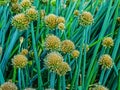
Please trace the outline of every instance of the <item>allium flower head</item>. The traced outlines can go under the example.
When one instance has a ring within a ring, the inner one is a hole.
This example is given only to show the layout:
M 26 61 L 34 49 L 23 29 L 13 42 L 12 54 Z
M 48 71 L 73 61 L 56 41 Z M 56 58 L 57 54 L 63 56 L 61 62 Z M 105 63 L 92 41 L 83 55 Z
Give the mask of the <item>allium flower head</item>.
M 102 45 L 106 47 L 110 47 L 109 48 L 113 46 L 114 44 L 114 42 L 112 38 L 110 37 L 105 37 L 102 42 Z
M 57 24 L 61 23 L 65 23 L 65 18 L 60 16 L 58 17 L 57 18 Z
M 112 68 L 113 64 L 112 59 L 110 56 L 111 55 L 105 54 L 101 56 L 99 62 L 100 65 L 102 65 L 102 68 L 107 68 L 108 69 Z
M 11 10 L 13 13 L 17 13 L 16 14 L 21 12 L 21 8 L 19 4 L 17 3 L 13 3 L 11 6 Z
M 73 50 L 71 54 L 72 57 L 75 58 L 79 57 L 80 52 L 77 50 Z
M 58 26 L 59 31 L 60 30 L 64 30 L 65 28 L 65 27 L 64 23 L 59 23 Z
M 59 50 L 61 42 L 59 38 L 56 36 L 52 35 L 48 35 L 45 41 L 45 48 L 49 50 Z
M 17 86 L 13 83 L 11 82 L 6 82 L 2 84 L 0 88 L 3 90 L 18 90 Z
M 75 16 L 79 16 L 79 10 L 74 10 L 74 14 Z
M 26 14 L 29 20 L 32 21 L 37 20 L 38 16 L 38 11 L 34 9 L 36 8 L 29 8 L 28 10 L 27 8 Z
M 32 5 L 31 1 L 29 0 L 22 0 L 20 4 L 23 9 L 25 10 L 31 7 Z
M 50 71 L 57 72 L 58 65 L 63 62 L 63 58 L 61 54 L 57 52 L 52 52 L 50 53 L 46 56 L 46 57 L 44 61 L 45 61 L 45 65 Z
M 61 51 L 64 53 L 68 53 L 72 52 L 75 48 L 75 46 L 73 42 L 69 40 L 64 40 L 63 42 L 62 40 L 61 47 Z
M 23 68 L 27 65 L 28 61 L 27 57 L 25 55 L 17 54 L 19 55 L 15 55 L 12 60 L 12 64 L 17 68 Z
M 56 27 L 57 23 L 57 16 L 53 14 L 49 14 L 49 15 L 45 17 L 45 23 L 49 28 L 54 29 Z
M 20 54 L 23 55 L 27 55 L 28 54 L 28 50 L 27 49 L 23 49 Z
M 92 24 L 94 20 L 92 14 L 90 12 L 84 11 L 81 15 L 80 13 L 79 20 L 80 25 L 85 26 L 91 25 Z
M 18 29 L 21 30 L 26 30 L 27 29 L 29 25 L 29 21 L 25 14 L 21 13 L 16 15 L 12 18 L 12 25 Z
M 69 63 L 63 62 L 58 64 L 57 73 L 58 75 L 63 76 L 69 71 L 71 70 L 70 66 L 67 64 Z

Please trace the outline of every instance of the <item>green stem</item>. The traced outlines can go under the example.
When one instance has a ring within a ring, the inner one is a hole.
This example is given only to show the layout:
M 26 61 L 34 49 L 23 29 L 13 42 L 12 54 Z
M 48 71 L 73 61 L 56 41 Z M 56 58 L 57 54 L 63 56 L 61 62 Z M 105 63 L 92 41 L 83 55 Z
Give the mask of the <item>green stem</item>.
M 16 69 L 17 71 L 16 67 L 12 67 L 14 68 L 13 77 L 12 81 L 15 82 L 16 80 L 16 73 L 17 75 Z
M 37 67 L 38 79 L 38 88 L 39 90 L 43 90 L 43 86 L 42 88 L 43 82 L 42 84 L 42 79 L 40 71 L 40 62 L 38 57 L 36 45 L 34 32 L 33 21 L 31 24 L 31 28 L 32 40 L 32 44 L 34 52 L 35 59 Z
M 54 89 L 55 85 L 55 74 L 56 73 L 52 72 L 50 74 L 50 88 L 53 89 Z
M 99 84 L 102 84 L 105 72 L 105 69 L 103 69 L 101 75 L 100 74 Z
M 59 76 L 58 83 L 58 90 L 62 90 L 61 87 L 61 76 Z

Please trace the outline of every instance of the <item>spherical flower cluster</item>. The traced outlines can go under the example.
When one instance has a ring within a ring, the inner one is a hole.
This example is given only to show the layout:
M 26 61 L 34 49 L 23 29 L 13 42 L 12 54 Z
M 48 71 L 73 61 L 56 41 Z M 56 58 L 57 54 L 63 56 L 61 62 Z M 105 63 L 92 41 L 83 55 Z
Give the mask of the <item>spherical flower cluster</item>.
M 79 16 L 79 10 L 75 10 L 74 13 L 75 16 Z
M 102 45 L 105 47 L 109 47 L 109 48 L 113 46 L 114 44 L 114 42 L 112 38 L 110 37 L 105 37 L 102 42 Z
M 71 70 L 70 66 L 67 64 L 69 63 L 63 62 L 58 64 L 57 73 L 58 75 L 63 76 L 69 71 Z
M 41 10 L 40 13 L 40 18 L 43 19 L 44 19 L 46 14 L 45 15 L 45 10 Z
M 32 2 L 31 4 L 30 0 L 22 0 L 21 4 L 20 2 L 21 8 L 22 6 L 24 10 L 25 8 L 25 10 L 31 7 L 32 6 Z
M 57 52 L 52 52 L 50 53 L 46 56 L 46 57 L 44 61 L 45 61 L 45 65 L 50 71 L 57 72 L 58 65 L 63 62 L 63 58 L 61 54 Z
M 19 1 L 17 0 L 10 0 L 12 4 L 13 3 L 17 3 Z
M 1 85 L 1 89 L 4 90 L 18 90 L 17 86 L 13 83 L 11 82 L 5 82 L 5 83 Z
M 26 15 L 30 21 L 32 21 L 37 20 L 38 16 L 38 12 L 39 11 L 35 10 L 35 8 L 31 8 L 26 11 Z
M 23 89 L 26 90 L 37 90 L 33 88 L 25 88 L 27 89 Z
M 64 40 L 63 42 L 62 40 L 61 47 L 61 51 L 64 53 L 68 53 L 72 52 L 75 48 L 75 46 L 73 42 L 69 40 Z
M 26 30 L 27 29 L 29 25 L 29 21 L 25 14 L 21 13 L 16 15 L 12 18 L 12 25 L 18 29 L 21 30 Z
M 45 23 L 49 28 L 54 29 L 56 27 L 57 23 L 57 16 L 53 14 L 49 14 L 49 15 L 45 17 Z
M 48 35 L 45 41 L 45 48 L 49 50 L 59 50 L 61 42 L 59 38 L 56 36 L 52 35 Z
M 71 54 L 72 57 L 75 58 L 79 57 L 80 52 L 77 50 L 73 50 Z
M 14 56 L 13 60 L 12 58 L 12 63 L 14 67 L 19 68 L 23 68 L 27 65 L 28 61 L 28 60 L 25 55 L 17 54 L 19 55 Z
M 107 68 L 108 69 L 112 68 L 113 64 L 112 59 L 110 56 L 111 55 L 105 54 L 101 56 L 99 62 L 100 65 L 102 65 L 102 68 Z
M 13 3 L 11 6 L 11 11 L 14 13 L 20 13 L 21 12 L 21 8 L 19 4 L 17 3 Z
M 86 44 L 86 51 L 87 53 L 89 50 L 90 49 L 88 44 Z M 85 48 L 85 43 L 82 48 L 83 49 L 85 49 L 84 46 Z
M 60 16 L 58 17 L 57 18 L 57 24 L 64 23 L 65 23 L 65 18 Z
M 90 12 L 84 11 L 81 15 L 80 13 L 79 20 L 79 24 L 83 26 L 91 25 L 92 24 L 94 20 L 92 14 Z
M 65 27 L 64 23 L 59 23 L 58 26 L 59 31 L 60 30 L 64 30 L 65 28 Z
M 23 49 L 20 54 L 23 55 L 27 55 L 28 54 L 28 50 L 27 49 Z

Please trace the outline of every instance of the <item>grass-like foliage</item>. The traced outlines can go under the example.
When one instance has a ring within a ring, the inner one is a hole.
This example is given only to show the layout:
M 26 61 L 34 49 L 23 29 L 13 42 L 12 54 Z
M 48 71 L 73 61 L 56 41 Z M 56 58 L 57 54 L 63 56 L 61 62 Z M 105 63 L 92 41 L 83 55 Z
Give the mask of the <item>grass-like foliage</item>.
M 120 90 L 120 28 L 120 0 L 0 0 L 0 90 Z

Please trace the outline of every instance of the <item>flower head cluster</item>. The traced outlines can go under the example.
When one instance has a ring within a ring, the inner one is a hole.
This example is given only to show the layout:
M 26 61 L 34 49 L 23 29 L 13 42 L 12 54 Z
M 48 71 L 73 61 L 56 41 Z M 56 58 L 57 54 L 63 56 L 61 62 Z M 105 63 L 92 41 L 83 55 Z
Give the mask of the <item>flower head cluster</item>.
M 58 75 L 63 76 L 69 71 L 71 70 L 70 66 L 67 64 L 69 63 L 63 62 L 58 64 L 57 73 Z
M 76 16 L 79 16 L 79 10 L 74 10 L 74 13 L 72 13 Z
M 20 2 L 21 7 L 25 10 L 31 7 L 32 5 L 31 1 L 29 0 L 22 0 L 21 4 Z
M 57 23 L 57 16 L 53 14 L 49 14 L 49 15 L 45 17 L 45 23 L 49 28 L 54 29 L 56 27 Z
M 80 52 L 77 50 L 73 50 L 71 54 L 72 57 L 75 58 L 79 57 Z
M 26 15 L 30 21 L 32 21 L 37 20 L 38 16 L 38 12 L 39 11 L 35 10 L 35 8 L 29 8 L 28 10 L 27 8 Z
M 63 62 L 63 58 L 61 54 L 57 52 L 52 52 L 50 53 L 46 56 L 46 57 L 44 61 L 45 61 L 45 66 L 51 71 L 56 73 L 61 76 L 65 75 L 67 72 L 71 70 L 71 69 L 67 63 L 65 62 Z
M 114 41 L 113 40 L 111 37 L 105 37 L 102 42 L 102 45 L 106 47 L 112 47 L 114 45 Z
M 27 65 L 28 61 L 27 57 L 24 55 L 18 54 L 17 56 L 16 54 L 12 60 L 12 63 L 14 67 L 19 68 L 23 68 Z
M 57 36 L 53 35 L 48 35 L 45 41 L 45 48 L 49 50 L 59 50 L 61 42 L 59 38 Z
M 112 68 L 113 64 L 112 59 L 110 56 L 111 55 L 105 54 L 101 56 L 99 62 L 100 65 L 102 65 L 102 68 L 107 68 L 108 69 Z
M 65 23 L 65 18 L 60 16 L 58 17 L 57 18 L 57 24 L 64 23 Z
M 16 14 L 21 12 L 21 7 L 18 3 L 14 3 L 12 4 L 11 5 L 11 10 L 13 13 L 17 13 Z
M 12 4 L 13 3 L 17 3 L 19 1 L 17 0 L 10 0 Z
M 15 15 L 12 19 L 12 25 L 18 29 L 21 30 L 26 30 L 27 29 L 29 25 L 29 21 L 25 14 L 23 13 L 22 13 Z
M 40 13 L 40 18 L 43 19 L 44 19 L 46 14 L 45 15 L 45 10 L 41 10 Z
M 64 23 L 59 23 L 58 26 L 59 31 L 60 30 L 64 30 L 65 28 L 65 27 Z
M 0 90 L 18 90 L 17 86 L 13 83 L 11 82 L 6 82 L 2 84 L 0 88 L 2 89 Z
M 45 65 L 50 71 L 57 72 L 58 65 L 63 61 L 63 58 L 61 54 L 57 52 L 52 52 L 48 54 L 45 59 Z
M 28 54 L 28 50 L 27 49 L 23 49 L 20 54 L 23 55 L 27 55 Z
M 81 15 L 80 13 L 79 20 L 79 24 L 83 26 L 87 26 L 92 24 L 94 20 L 92 14 L 90 12 L 84 11 Z
M 61 42 L 61 51 L 64 53 L 71 53 L 75 48 L 75 47 L 74 43 L 70 40 L 65 40 Z

